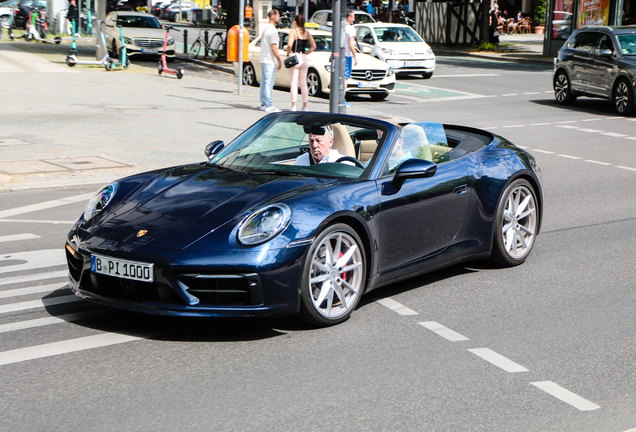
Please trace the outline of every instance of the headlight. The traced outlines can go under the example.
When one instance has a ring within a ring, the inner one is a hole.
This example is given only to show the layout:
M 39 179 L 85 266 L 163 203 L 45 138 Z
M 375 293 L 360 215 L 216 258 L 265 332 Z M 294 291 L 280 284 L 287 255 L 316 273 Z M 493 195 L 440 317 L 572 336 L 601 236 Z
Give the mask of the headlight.
M 292 213 L 291 208 L 286 204 L 282 203 L 278 203 L 259 209 L 248 216 L 240 223 L 237 236 L 240 243 L 247 246 L 254 246 L 268 241 L 277 235 L 286 228 L 291 219 Z
M 173 45 L 174 43 L 174 39 L 170 38 L 168 40 L 168 45 Z
M 131 44 L 133 43 L 131 39 L 127 37 L 124 37 L 124 42 L 127 44 Z
M 91 219 L 107 206 L 112 199 L 116 193 L 118 189 L 118 182 L 113 182 L 102 189 L 91 199 L 86 208 L 83 215 L 84 221 L 88 221 Z
M 393 75 L 394 73 L 393 69 L 391 68 L 393 67 L 389 67 L 389 68 L 386 73 L 386 76 L 389 77 Z
M 396 51 L 395 51 L 391 49 L 386 48 L 382 48 L 382 51 L 384 54 L 393 56 L 396 55 Z
M 428 48 L 425 52 L 426 55 L 432 55 L 433 53 L 432 49 L 430 48 Z
M 331 66 L 332 65 L 328 64 L 324 66 L 326 71 L 330 73 L 331 73 Z

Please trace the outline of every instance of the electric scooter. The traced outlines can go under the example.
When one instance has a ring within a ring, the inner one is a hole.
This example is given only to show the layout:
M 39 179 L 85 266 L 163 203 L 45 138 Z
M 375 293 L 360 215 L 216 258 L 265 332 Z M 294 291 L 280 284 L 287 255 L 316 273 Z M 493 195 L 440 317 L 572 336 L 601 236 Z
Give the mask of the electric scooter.
M 57 36 L 54 38 L 53 42 L 45 39 L 46 35 L 45 31 L 47 28 L 45 11 L 40 11 L 36 8 L 30 8 L 27 30 L 22 36 L 26 41 L 38 40 L 44 43 L 50 43 L 61 44 L 61 37 Z M 11 31 L 10 36 L 11 40 L 17 39 Z
M 71 45 L 71 49 L 69 53 L 66 58 L 66 62 L 69 67 L 73 67 L 77 64 L 84 65 L 103 65 L 107 71 L 111 70 L 113 66 L 113 60 L 109 57 L 108 51 L 106 47 L 106 43 L 104 34 L 100 29 L 101 45 L 104 50 L 104 56 L 101 60 L 97 61 L 79 60 L 77 56 L 77 47 L 75 37 L 76 30 L 75 27 L 75 20 L 72 24 L 72 29 L 73 39 Z M 99 52 L 100 46 L 98 41 L 96 48 L 97 52 Z
M 116 62 L 112 62 L 112 67 L 122 66 L 125 69 L 127 69 L 130 63 L 130 59 L 127 55 L 123 30 L 123 21 L 118 19 L 117 21 L 117 25 L 120 31 L 120 37 L 121 47 L 119 51 L 119 56 L 118 54 L 119 61 Z
M 169 37 L 169 31 L 172 29 L 176 31 L 180 31 L 173 28 L 173 26 L 168 25 L 164 25 L 166 32 L 165 38 L 164 40 L 163 51 L 158 64 L 158 72 L 160 76 L 164 72 L 168 74 L 175 75 L 179 79 L 183 78 L 184 73 L 184 69 L 181 67 L 175 69 L 175 70 L 168 68 L 167 63 L 166 57 L 165 53 L 167 49 Z

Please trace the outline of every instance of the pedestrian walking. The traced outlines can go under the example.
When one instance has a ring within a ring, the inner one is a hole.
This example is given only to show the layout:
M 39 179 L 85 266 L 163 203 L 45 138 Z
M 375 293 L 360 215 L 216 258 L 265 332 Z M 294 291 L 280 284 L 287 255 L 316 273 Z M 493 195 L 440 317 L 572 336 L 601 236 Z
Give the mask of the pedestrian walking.
M 348 80 L 351 79 L 352 67 L 357 64 L 356 45 L 355 37 L 356 33 L 353 24 L 355 20 L 355 16 L 353 10 L 347 10 L 346 15 L 346 22 L 345 33 L 346 37 L 345 46 L 345 72 L 344 76 L 345 80 L 345 98 L 348 85 Z M 353 107 L 350 103 L 345 100 L 343 104 L 347 107 Z
M 371 0 L 369 0 L 367 4 L 367 13 L 372 16 L 376 15 L 375 14 L 375 11 Z
M 79 15 L 76 0 L 70 0 L 70 4 L 66 16 L 71 30 L 67 33 L 72 34 L 73 29 L 75 29 L 76 35 L 79 35 L 79 26 L 78 28 Z
M 308 111 L 308 94 L 307 77 L 308 65 L 307 56 L 316 49 L 316 44 L 312 35 L 305 29 L 305 19 L 304 15 L 299 14 L 294 17 L 293 24 L 293 29 L 289 34 L 289 38 L 287 44 L 287 56 L 296 55 L 298 59 L 298 64 L 288 69 L 290 75 L 291 111 L 297 111 L 297 104 L 298 86 L 300 86 L 303 104 L 302 111 Z
M 261 110 L 268 112 L 281 112 L 273 104 L 272 95 L 275 79 L 275 71 L 281 69 L 281 61 L 278 49 L 279 40 L 278 31 L 276 28 L 280 20 L 280 15 L 277 9 L 273 9 L 268 12 L 268 17 L 269 21 L 263 30 L 261 40 L 260 60 L 261 72 L 260 94 L 261 106 Z

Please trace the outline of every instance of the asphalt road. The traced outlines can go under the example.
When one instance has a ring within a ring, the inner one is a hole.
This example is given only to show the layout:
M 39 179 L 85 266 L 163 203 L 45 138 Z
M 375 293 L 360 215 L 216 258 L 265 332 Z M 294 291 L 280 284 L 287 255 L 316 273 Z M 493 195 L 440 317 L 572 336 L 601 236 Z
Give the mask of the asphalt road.
M 480 127 L 501 135 L 534 154 L 543 171 L 545 202 L 544 226 L 530 258 L 521 266 L 504 270 L 479 263 L 457 266 L 376 290 L 366 297 L 348 322 L 328 329 L 308 329 L 289 320 L 233 322 L 152 317 L 98 307 L 70 296 L 64 277 L 63 237 L 97 186 L 25 190 L 0 195 L 0 430 L 23 431 L 197 430 L 428 431 L 624 431 L 636 426 L 636 386 L 634 258 L 636 152 L 636 118 L 615 117 L 606 101 L 583 99 L 567 109 L 553 103 L 550 68 L 441 57 L 432 79 L 400 78 L 396 93 L 383 103 L 354 97 L 352 113 L 367 115 L 383 113 L 424 120 Z M 179 81 L 138 70 L 104 77 L 106 73 L 38 74 L 47 101 L 36 105 L 38 87 L 18 86 L 22 99 L 12 84 L 34 82 L 35 73 L 0 73 L 0 89 L 11 97 L 12 108 L 0 108 L 1 135 L 43 143 L 34 147 L 0 148 L 0 161 L 31 157 L 107 153 L 145 168 L 201 159 L 203 146 L 217 136 L 228 139 L 259 118 L 257 89 L 247 89 L 242 97 L 234 95 L 235 77 L 188 66 L 188 75 Z M 277 106 L 287 109 L 288 93 L 279 90 L 274 95 Z M 311 109 L 328 110 L 327 99 L 311 99 Z

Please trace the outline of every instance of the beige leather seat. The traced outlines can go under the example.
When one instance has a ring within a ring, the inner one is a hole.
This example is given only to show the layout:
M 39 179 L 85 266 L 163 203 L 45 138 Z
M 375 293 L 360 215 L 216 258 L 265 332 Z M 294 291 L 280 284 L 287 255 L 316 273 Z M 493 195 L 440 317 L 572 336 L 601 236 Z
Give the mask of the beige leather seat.
M 334 139 L 332 148 L 337 150 L 343 156 L 347 156 L 356 157 L 355 148 L 352 141 L 350 136 L 345 126 L 339 123 L 331 124 L 334 134 L 333 140 Z
M 376 150 L 378 144 L 376 140 L 361 140 L 359 150 L 359 155 L 358 159 L 360 162 L 365 163 L 371 159 Z

